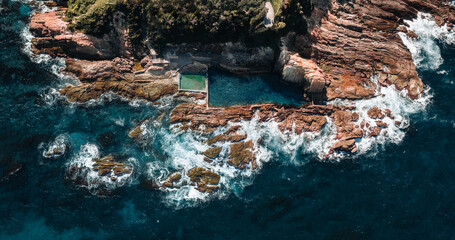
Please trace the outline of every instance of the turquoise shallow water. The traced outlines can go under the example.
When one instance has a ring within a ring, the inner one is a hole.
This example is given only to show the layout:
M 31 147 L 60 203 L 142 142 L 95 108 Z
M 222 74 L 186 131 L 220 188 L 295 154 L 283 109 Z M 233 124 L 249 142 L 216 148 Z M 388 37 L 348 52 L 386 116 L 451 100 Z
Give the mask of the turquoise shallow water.
M 303 98 L 303 91 L 297 86 L 287 85 L 280 81 L 280 76 L 271 74 L 245 75 L 240 75 L 232 74 L 219 70 L 213 69 L 209 71 L 209 104 L 213 106 L 225 106 L 241 104 L 271 103 L 269 102 L 288 105 L 301 105 L 304 103 Z
M 54 75 L 52 71 L 55 61 L 34 62 L 21 50 L 24 46 L 20 35 L 28 20 L 29 8 L 18 2 L 2 1 L 0 20 L 0 173 L 4 176 L 4 171 L 15 162 L 24 166 L 17 174 L 0 182 L 0 239 L 262 239 L 453 239 L 455 235 L 455 189 L 452 185 L 455 181 L 455 109 L 453 105 L 455 101 L 455 49 L 440 44 L 444 63 L 437 71 L 427 70 L 419 72 L 423 80 L 431 89 L 432 101 L 423 112 L 410 115 L 410 125 L 402 142 L 398 144 L 388 143 L 371 149 L 369 154 L 346 157 L 339 161 L 322 161 L 314 155 L 305 151 L 305 146 L 299 146 L 290 154 L 280 150 L 291 146 L 277 144 L 268 146 L 274 153 L 248 186 L 236 185 L 227 197 L 206 202 L 197 202 L 190 207 L 178 208 L 167 203 L 166 193 L 146 189 L 140 185 L 140 179 L 148 175 L 147 163 L 169 161 L 167 150 L 185 140 L 185 136 L 180 136 L 168 145 L 164 139 L 170 136 L 166 131 L 153 133 L 155 140 L 143 146 L 134 143 L 127 136 L 129 130 L 143 119 L 171 110 L 177 103 L 164 104 L 162 108 L 141 103 L 133 104 L 117 99 L 107 99 L 89 106 L 71 105 L 53 95 L 51 90 L 71 81 Z M 66 180 L 67 165 L 87 142 L 95 144 L 102 153 L 122 154 L 137 159 L 135 174 L 131 183 L 114 191 L 111 195 L 100 197 L 83 188 L 75 186 Z M 43 158 L 41 145 L 50 143 L 61 134 L 67 137 L 70 146 L 63 157 L 56 159 Z M 263 138 L 278 138 L 275 134 Z

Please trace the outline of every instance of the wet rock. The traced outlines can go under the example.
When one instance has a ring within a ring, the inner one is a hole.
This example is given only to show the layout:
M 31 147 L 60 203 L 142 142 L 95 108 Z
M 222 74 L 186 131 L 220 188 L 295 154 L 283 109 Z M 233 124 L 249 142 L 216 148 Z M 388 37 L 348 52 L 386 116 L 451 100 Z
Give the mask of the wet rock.
M 247 135 L 245 134 L 229 134 L 223 133 L 225 134 L 221 134 L 207 140 L 207 141 L 204 142 L 209 145 L 212 145 L 219 142 L 219 143 L 228 142 L 238 142 L 243 140 L 246 139 Z
M 183 92 L 178 92 L 175 96 L 176 98 L 180 98 L 187 99 L 192 98 L 198 100 L 204 100 L 206 98 L 206 94 L 205 93 L 195 92 L 191 92 L 181 91 Z
M 247 165 L 252 162 L 255 161 L 255 157 L 252 151 L 253 146 L 253 142 L 250 140 L 231 144 L 230 148 L 229 159 L 227 163 L 233 166 L 238 169 L 245 169 L 246 165 Z
M 410 30 L 408 31 L 407 31 L 406 35 L 407 37 L 412 39 L 415 40 L 418 38 L 418 35 L 414 32 Z
M 377 107 L 372 107 L 374 108 L 370 108 L 367 113 L 370 118 L 375 119 L 383 119 L 385 116 L 383 112 L 382 114 L 382 111 Z
M 357 151 L 357 147 L 355 143 L 355 139 L 351 139 L 349 140 L 344 140 L 336 142 L 333 147 L 333 150 L 337 151 L 341 151 L 349 153 L 354 153 Z
M 295 50 L 318 64 L 321 69 L 326 69 L 325 73 L 330 80 L 326 95 L 327 99 L 343 98 L 358 99 L 375 97 L 375 84 L 369 79 L 374 75 L 378 75 L 380 84 L 393 85 L 399 90 L 407 89 L 409 98 L 417 99 L 424 89 L 423 84 L 418 75 L 410 52 L 402 42 L 400 36 L 396 33 L 405 29 L 398 27 L 403 23 L 402 19 L 411 19 L 416 17 L 419 11 L 430 12 L 435 16 L 436 22 L 443 24 L 445 16 L 454 16 L 454 10 L 447 7 L 442 0 L 433 1 L 429 0 L 414 1 L 400 0 L 396 1 L 363 1 L 359 2 L 333 1 L 321 2 L 316 5 L 312 15 L 308 20 L 309 24 L 310 37 L 306 36 L 297 36 L 295 41 L 288 41 L 286 48 Z M 310 44 L 301 44 L 309 38 Z M 415 37 L 413 33 L 409 32 L 408 36 Z
M 95 158 L 91 161 L 93 161 L 93 170 L 97 172 L 99 176 L 118 177 L 126 174 L 130 174 L 132 171 L 132 167 L 119 162 L 116 162 L 112 156 L 105 156 L 107 157 L 99 158 Z
M 225 134 L 234 134 L 238 132 L 238 130 L 242 129 L 241 128 L 241 125 L 235 125 L 233 126 L 226 131 Z
M 331 118 L 332 117 L 336 126 L 337 130 L 337 135 L 336 139 L 345 140 L 357 138 L 361 138 L 363 136 L 363 132 L 359 126 L 353 123 L 353 120 L 358 120 L 358 114 L 348 110 L 342 111 L 344 110 L 339 110 L 332 114 Z
M 327 121 L 326 117 L 317 115 L 311 115 L 299 112 L 300 111 L 296 111 L 292 114 L 288 114 L 284 119 L 278 126 L 281 131 L 285 131 L 286 130 L 290 131 L 295 130 L 296 134 L 300 134 L 303 132 L 315 132 L 320 131 Z
M 215 161 L 207 157 L 204 157 L 204 161 L 208 163 L 213 163 L 211 162 Z
M 388 126 L 388 124 L 382 121 L 379 120 L 375 122 L 377 126 L 381 127 L 382 128 L 387 128 Z
M 148 119 L 146 119 L 138 125 L 132 130 L 128 133 L 128 135 L 131 139 L 135 140 L 139 140 L 142 136 L 143 132 L 143 126 L 148 124 L 151 121 Z
M 167 188 L 171 188 L 175 186 L 173 185 L 178 182 L 181 178 L 182 177 L 181 173 L 177 172 L 178 173 L 175 173 L 169 176 L 167 180 L 163 183 L 161 187 Z
M 195 188 L 201 192 L 212 193 L 217 190 L 220 186 L 213 186 L 218 184 L 220 179 L 219 175 L 206 169 L 200 167 L 197 167 L 190 169 L 187 174 L 191 181 L 192 182 L 198 186 Z
M 385 109 L 384 112 L 385 115 L 391 119 L 394 119 L 395 118 L 394 115 L 393 116 L 390 109 Z
M 320 131 L 326 122 L 326 118 L 319 115 L 327 115 L 333 113 L 335 110 L 344 108 L 342 107 L 330 105 L 308 105 L 300 107 L 285 107 L 274 104 L 237 105 L 235 106 L 215 108 L 207 108 L 206 106 L 193 103 L 184 103 L 177 106 L 171 113 L 171 123 L 182 123 L 192 130 L 199 130 L 202 126 L 210 128 L 224 126 L 229 122 L 238 122 L 244 120 L 251 120 L 254 115 L 257 114 L 260 122 L 269 121 L 275 121 L 281 123 L 281 130 L 287 130 L 292 129 L 292 122 L 297 124 L 296 130 L 299 132 L 306 131 Z
M 214 159 L 219 155 L 222 149 L 222 147 L 218 147 L 214 148 L 211 148 L 203 152 L 202 154 L 206 156 L 207 158 Z
M 378 126 L 374 126 L 369 128 L 369 134 L 367 135 L 374 137 L 378 136 L 381 133 L 382 129 L 382 128 Z

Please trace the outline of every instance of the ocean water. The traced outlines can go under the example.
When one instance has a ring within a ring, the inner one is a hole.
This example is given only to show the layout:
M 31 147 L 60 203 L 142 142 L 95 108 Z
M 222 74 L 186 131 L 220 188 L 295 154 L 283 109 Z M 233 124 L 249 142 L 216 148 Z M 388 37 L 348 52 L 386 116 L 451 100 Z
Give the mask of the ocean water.
M 29 56 L 30 36 L 26 28 L 32 11 L 47 11 L 44 7 L 30 7 L 22 2 L 0 0 L 0 182 L 0 239 L 294 239 L 455 239 L 455 147 L 455 49 L 451 41 L 453 35 L 443 28 L 436 27 L 429 16 L 421 15 L 408 25 L 421 37 L 416 41 L 401 37 L 414 55 L 421 78 L 428 87 L 420 101 L 409 101 L 392 87 L 379 89 L 377 98 L 353 103 L 333 102 L 356 105 L 362 119 L 368 120 L 364 112 L 372 105 L 386 106 L 404 123 L 399 127 L 390 129 L 376 138 L 367 138 L 358 143 L 360 153 L 354 156 L 340 155 L 326 159 L 322 157 L 333 143 L 334 125 L 329 121 L 320 134 L 281 134 L 274 123 L 259 123 L 254 120 L 241 123 L 249 138 L 255 140 L 262 138 L 264 143 L 256 151 L 259 161 L 259 170 L 240 171 L 228 167 L 212 169 L 221 175 L 221 189 L 214 196 L 202 195 L 189 186 L 170 191 L 147 190 L 140 183 L 143 179 L 152 178 L 162 181 L 172 171 L 185 171 L 194 166 L 205 166 L 201 156 L 196 154 L 208 147 L 200 143 L 202 137 L 189 132 L 177 133 L 169 124 L 169 112 L 179 103 L 168 97 L 158 106 L 139 101 L 131 102 L 109 95 L 85 105 L 69 104 L 55 90 L 76 81 L 59 73 L 63 61 L 43 56 Z M 99 187 L 94 184 L 84 187 L 77 186 L 68 180 L 67 171 L 71 166 L 86 164 L 88 157 L 115 154 L 131 164 L 134 169 L 132 174 L 115 183 L 103 183 L 111 190 L 111 194 L 99 194 Z M 142 124 L 144 131 L 143 140 L 139 143 L 130 140 L 127 133 L 143 120 L 151 118 L 151 122 Z M 19 164 L 23 167 L 15 174 L 5 179 L 5 173 Z M 45 153 L 56 148 L 63 149 L 63 153 L 48 157 Z M 153 120 L 164 112 L 164 121 Z

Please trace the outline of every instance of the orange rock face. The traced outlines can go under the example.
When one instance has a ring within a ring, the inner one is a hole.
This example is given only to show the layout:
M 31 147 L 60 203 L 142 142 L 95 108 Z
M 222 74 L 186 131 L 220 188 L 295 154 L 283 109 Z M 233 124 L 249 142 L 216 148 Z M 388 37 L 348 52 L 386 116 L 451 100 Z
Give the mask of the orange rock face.
M 242 120 L 251 120 L 256 113 L 260 122 L 273 120 L 280 123 L 279 126 L 282 131 L 289 130 L 293 130 L 293 126 L 295 126 L 294 130 L 298 133 L 309 131 L 320 131 L 327 121 L 326 117 L 322 116 L 330 114 L 339 107 L 332 106 L 312 105 L 302 107 L 290 108 L 279 107 L 275 104 L 266 104 L 234 106 L 219 108 L 208 108 L 204 105 L 200 105 L 193 103 L 184 103 L 177 106 L 171 113 L 171 123 L 190 123 L 190 129 L 195 130 L 200 129 L 201 126 L 214 127 L 224 126 L 229 122 L 238 122 Z

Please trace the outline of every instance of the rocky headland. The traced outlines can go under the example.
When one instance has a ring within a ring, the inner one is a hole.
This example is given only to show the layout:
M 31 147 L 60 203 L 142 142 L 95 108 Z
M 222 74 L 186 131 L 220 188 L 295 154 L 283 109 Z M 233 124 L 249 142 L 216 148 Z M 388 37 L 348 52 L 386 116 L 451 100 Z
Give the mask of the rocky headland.
M 78 86 L 68 85 L 60 90 L 60 94 L 67 97 L 68 101 L 83 103 L 110 92 L 129 99 L 141 99 L 153 102 L 165 96 L 172 96 L 186 101 L 174 108 L 170 114 L 170 124 L 176 125 L 182 131 L 192 131 L 211 136 L 203 142 L 209 146 L 208 150 L 200 153 L 209 164 L 221 164 L 216 161 L 222 149 L 221 143 L 231 142 L 226 163 L 237 169 L 256 168 L 257 164 L 253 149 L 261 143 L 251 141 L 241 130 L 240 125 L 217 136 L 209 135 L 217 129 L 255 118 L 260 122 L 275 121 L 282 133 L 320 132 L 328 121 L 333 121 L 336 131 L 335 142 L 328 154 L 339 152 L 354 154 L 357 150 L 356 141 L 366 136 L 375 137 L 390 127 L 384 120 L 400 126 L 401 122 L 395 121 L 390 109 L 368 108 L 368 121 L 361 121 L 355 107 L 331 104 L 332 99 L 351 100 L 370 99 L 378 96 L 377 88 L 393 85 L 398 91 L 407 90 L 407 96 L 411 99 L 420 98 L 425 87 L 419 77 L 411 54 L 397 33 L 404 32 L 411 38 L 419 38 L 416 34 L 407 30 L 405 21 L 415 18 L 418 12 L 427 12 L 433 15 L 437 24 L 452 27 L 455 22 L 455 8 L 445 0 L 402 0 L 390 1 L 368 0 L 327 0 L 323 1 L 313 1 L 311 14 L 302 16 L 307 24 L 307 33 L 290 31 L 280 37 L 282 43 L 275 46 L 249 46 L 240 42 L 228 42 L 175 44 L 160 52 L 148 43 L 141 47 L 142 51 L 137 52 L 130 40 L 128 22 L 122 14 L 115 14 L 109 32 L 97 36 L 71 31 L 65 18 L 66 10 L 65 6 L 58 6 L 56 11 L 36 14 L 31 17 L 30 31 L 34 36 L 31 50 L 36 54 L 48 54 L 66 59 L 65 72 L 78 78 L 81 82 Z M 301 106 L 283 106 L 276 104 L 239 105 L 224 107 L 211 107 L 206 104 L 196 103 L 194 99 L 205 100 L 205 93 L 178 92 L 178 74 L 190 64 L 189 72 L 199 71 L 206 72 L 208 67 L 217 67 L 239 74 L 249 74 L 265 72 L 276 72 L 281 74 L 284 81 L 294 84 L 304 89 L 306 99 L 312 103 Z M 163 188 L 170 188 L 187 184 L 197 185 L 196 189 L 202 192 L 212 193 L 218 189 L 219 177 L 216 173 L 201 167 L 182 174 L 191 180 L 184 182 L 181 172 L 169 176 L 167 181 L 153 185 Z M 106 157 L 93 161 L 100 175 L 111 174 L 114 179 L 118 168 L 129 173 L 130 169 Z M 141 134 L 140 125 L 130 132 L 130 137 L 139 141 Z M 371 81 L 374 75 L 378 81 Z

